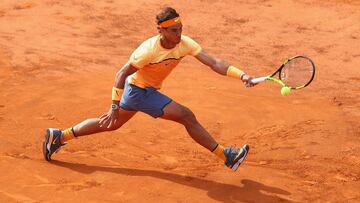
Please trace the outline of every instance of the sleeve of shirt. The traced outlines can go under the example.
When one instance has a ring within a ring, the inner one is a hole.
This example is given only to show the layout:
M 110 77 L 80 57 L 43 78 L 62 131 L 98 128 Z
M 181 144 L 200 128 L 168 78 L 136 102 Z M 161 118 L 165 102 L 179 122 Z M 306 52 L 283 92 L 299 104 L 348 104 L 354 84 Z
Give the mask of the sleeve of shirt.
M 189 37 L 185 36 L 183 36 L 188 49 L 188 54 L 194 56 L 198 55 L 201 51 L 202 49 L 200 45 L 194 40 Z
M 152 51 L 152 50 L 149 46 L 149 44 L 145 41 L 132 53 L 129 60 L 131 65 L 137 68 L 138 69 L 140 69 L 146 65 L 151 61 Z

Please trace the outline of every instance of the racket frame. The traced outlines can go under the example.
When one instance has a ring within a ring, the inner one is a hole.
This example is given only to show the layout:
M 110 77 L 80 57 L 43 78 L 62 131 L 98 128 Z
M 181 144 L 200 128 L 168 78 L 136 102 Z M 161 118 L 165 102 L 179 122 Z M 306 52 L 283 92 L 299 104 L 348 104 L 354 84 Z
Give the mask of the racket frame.
M 251 82 L 256 84 L 268 80 L 266 81 L 271 81 L 279 84 L 284 87 L 288 87 L 294 90 L 302 89 L 303 88 L 307 86 L 313 81 L 315 74 L 315 66 L 313 61 L 309 58 L 305 56 L 301 55 L 297 55 L 297 56 L 292 57 L 285 60 L 281 65 L 273 74 L 261 77 L 255 78 L 252 79 Z M 310 61 L 311 64 L 313 68 L 313 73 L 310 79 L 306 84 L 296 87 L 287 86 L 282 80 L 275 77 L 274 76 L 278 74 L 278 77 L 281 78 L 281 72 L 284 66 L 289 62 L 296 58 L 304 58 Z

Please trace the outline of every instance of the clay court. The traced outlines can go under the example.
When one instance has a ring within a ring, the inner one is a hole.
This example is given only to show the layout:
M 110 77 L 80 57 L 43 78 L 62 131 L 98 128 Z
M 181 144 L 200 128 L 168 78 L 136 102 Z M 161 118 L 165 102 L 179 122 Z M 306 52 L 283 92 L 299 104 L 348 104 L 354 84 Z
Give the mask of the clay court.
M 360 202 L 360 2 L 355 0 L 253 0 L 239 1 L 201 0 L 185 1 L 65 0 L 0 0 L 0 202 L 50 203 L 83 202 L 90 203 L 109 202 Z M 267 83 L 246 89 L 240 81 L 218 75 L 191 56 L 186 57 L 165 81 L 161 91 L 194 111 L 199 121 L 222 144 L 227 145 L 248 143 L 251 147 L 250 153 L 244 163 L 235 173 L 225 167 L 220 160 L 192 140 L 181 125 L 139 113 L 118 131 L 87 136 L 72 140 L 47 162 L 42 157 L 42 143 L 45 129 L 50 127 L 67 128 L 87 118 L 100 116 L 109 109 L 115 74 L 128 59 L 133 50 L 146 39 L 157 34 L 155 15 L 165 4 L 174 7 L 182 16 L 183 34 L 193 37 L 210 54 L 236 65 L 252 75 L 261 76 L 274 70 L 284 59 L 299 54 L 307 55 L 314 60 L 317 69 L 315 79 L 310 86 L 287 97 L 281 95 L 278 85 Z

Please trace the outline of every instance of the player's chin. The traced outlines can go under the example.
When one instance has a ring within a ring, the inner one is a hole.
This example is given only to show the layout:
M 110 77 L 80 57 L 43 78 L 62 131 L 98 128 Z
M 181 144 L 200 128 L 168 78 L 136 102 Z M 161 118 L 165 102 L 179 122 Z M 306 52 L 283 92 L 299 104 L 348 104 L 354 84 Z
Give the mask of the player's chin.
M 174 39 L 174 41 L 176 44 L 180 43 L 181 39 L 181 37 L 178 37 Z

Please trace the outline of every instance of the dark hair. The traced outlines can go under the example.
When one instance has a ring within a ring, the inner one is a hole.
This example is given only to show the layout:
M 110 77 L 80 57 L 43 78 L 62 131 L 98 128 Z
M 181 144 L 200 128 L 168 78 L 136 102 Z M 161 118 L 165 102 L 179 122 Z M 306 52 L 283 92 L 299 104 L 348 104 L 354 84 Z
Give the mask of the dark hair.
M 163 22 L 167 20 L 172 19 L 179 16 L 179 15 L 176 11 L 176 10 L 170 7 L 166 7 L 162 9 L 156 17 L 156 20 L 158 25 Z

